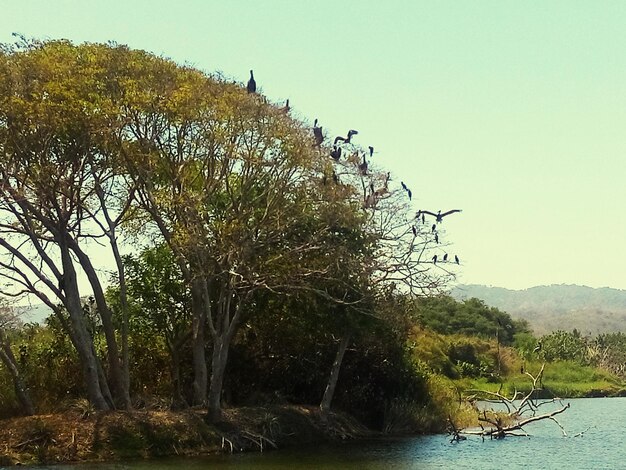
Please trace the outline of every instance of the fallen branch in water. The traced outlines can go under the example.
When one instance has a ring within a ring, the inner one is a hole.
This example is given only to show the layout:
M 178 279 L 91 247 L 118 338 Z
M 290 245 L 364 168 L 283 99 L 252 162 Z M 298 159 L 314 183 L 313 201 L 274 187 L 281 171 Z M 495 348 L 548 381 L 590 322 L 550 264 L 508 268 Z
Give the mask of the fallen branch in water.
M 551 420 L 559 427 L 565 437 L 567 437 L 565 430 L 555 417 L 571 407 L 568 403 L 557 409 L 542 414 L 538 413 L 539 408 L 548 404 L 558 402 L 562 403 L 560 399 L 556 398 L 549 400 L 538 400 L 534 397 L 541 388 L 545 364 L 543 364 L 538 374 L 534 377 L 531 373 L 525 372 L 532 380 L 531 390 L 525 394 L 516 390 L 511 398 L 502 393 L 502 385 L 497 392 L 478 390 L 470 390 L 474 394 L 466 399 L 473 403 L 479 401 L 502 404 L 507 411 L 483 410 L 478 417 L 480 429 L 472 429 L 466 430 L 457 428 L 449 418 L 450 428 L 449 433 L 453 436 L 451 442 L 463 440 L 463 435 L 475 435 L 499 439 L 509 436 L 529 436 L 523 428 L 532 423 L 543 420 Z

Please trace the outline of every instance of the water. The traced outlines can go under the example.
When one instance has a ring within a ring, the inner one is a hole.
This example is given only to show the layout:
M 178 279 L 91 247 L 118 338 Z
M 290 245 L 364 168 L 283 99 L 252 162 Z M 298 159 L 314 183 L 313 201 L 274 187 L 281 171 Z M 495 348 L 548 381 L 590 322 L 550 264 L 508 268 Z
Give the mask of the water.
M 626 469 L 626 450 L 623 426 L 626 422 L 626 398 L 570 399 L 571 407 L 557 418 L 569 436 L 565 438 L 559 427 L 548 420 L 532 424 L 526 430 L 532 437 L 511 437 L 497 441 L 471 437 L 459 443 L 450 443 L 449 437 L 441 435 L 329 445 L 260 453 L 211 456 L 199 458 L 173 458 L 164 460 L 67 466 L 39 467 L 57 470 L 170 470 L 183 468 L 193 470 L 214 468 L 243 470 L 282 469 L 357 469 L 361 470 L 448 469 L 523 469 L 543 468 L 548 469 Z M 573 437 L 583 431 L 583 436 Z

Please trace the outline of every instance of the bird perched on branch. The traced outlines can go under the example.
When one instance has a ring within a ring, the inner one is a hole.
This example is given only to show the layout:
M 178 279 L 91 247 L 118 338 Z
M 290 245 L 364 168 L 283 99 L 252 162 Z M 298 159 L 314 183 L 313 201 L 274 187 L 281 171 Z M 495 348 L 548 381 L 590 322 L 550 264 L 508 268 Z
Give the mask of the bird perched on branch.
M 253 70 L 250 70 L 250 78 L 248 82 L 247 83 L 247 89 L 248 93 L 256 93 L 256 82 L 253 75 Z
M 290 111 L 290 108 L 289 99 L 287 99 L 284 107 L 281 108 L 280 111 L 286 114 Z
M 370 158 L 372 157 L 374 152 L 374 147 L 372 146 L 370 146 L 368 147 L 369 151 Z
M 314 121 L 313 130 L 314 138 L 315 140 L 314 147 L 319 147 L 322 143 L 324 139 L 322 128 L 317 126 L 318 121 L 317 117 Z
M 460 264 L 460 261 L 458 256 L 456 254 L 455 257 L 455 262 L 456 264 Z
M 434 255 L 432 258 L 433 263 L 436 264 L 437 262 L 437 255 Z
M 337 161 L 340 159 L 342 151 L 341 147 L 339 147 L 335 145 L 334 147 L 333 145 L 333 149 L 330 154 L 330 155 L 333 159 Z
M 365 154 L 363 154 L 363 162 L 358 166 L 360 174 L 363 176 L 367 175 L 368 165 Z
M 402 188 L 407 194 L 410 201 L 412 198 L 412 192 L 402 180 L 401 183 Z
M 447 252 L 446 254 L 445 252 L 443 259 L 444 262 L 447 262 L 448 256 Z
M 443 218 L 451 214 L 459 212 L 462 212 L 462 210 L 456 209 L 452 210 L 450 210 L 442 214 L 440 210 L 436 214 L 430 211 L 425 210 L 421 210 L 420 213 L 422 214 L 426 214 L 434 216 L 436 218 L 436 222 L 438 223 L 442 222 Z

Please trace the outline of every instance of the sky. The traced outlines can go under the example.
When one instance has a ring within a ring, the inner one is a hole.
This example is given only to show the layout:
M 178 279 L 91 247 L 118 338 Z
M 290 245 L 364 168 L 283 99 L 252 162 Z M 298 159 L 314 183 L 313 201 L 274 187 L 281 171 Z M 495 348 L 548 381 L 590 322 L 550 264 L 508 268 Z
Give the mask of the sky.
M 0 21 L 0 42 L 13 42 L 12 32 L 41 39 L 66 38 L 78 43 L 113 41 L 147 51 L 245 83 L 252 68 L 259 88 L 272 101 L 290 100 L 293 116 L 312 121 L 316 117 L 330 137 L 358 129 L 357 144 L 375 146 L 374 162 L 392 172 L 392 184 L 406 183 L 412 189 L 414 209 L 438 210 L 463 209 L 444 220 L 449 251 L 462 259 L 457 281 L 521 289 L 544 284 L 575 284 L 626 289 L 626 219 L 623 215 L 626 189 L 626 2 L 618 1 L 402 1 L 265 0 L 261 1 L 64 0 L 3 0 Z

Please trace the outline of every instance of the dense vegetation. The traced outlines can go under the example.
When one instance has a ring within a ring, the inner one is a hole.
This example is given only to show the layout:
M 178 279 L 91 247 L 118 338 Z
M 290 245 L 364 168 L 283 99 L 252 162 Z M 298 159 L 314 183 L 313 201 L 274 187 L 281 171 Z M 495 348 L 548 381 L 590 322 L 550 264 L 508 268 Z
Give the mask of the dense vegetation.
M 2 360 L 14 390 L 3 390 L 5 413 L 49 410 L 66 399 L 84 398 L 97 410 L 128 409 L 157 401 L 171 407 L 206 406 L 208 421 L 220 421 L 222 405 L 274 401 L 318 402 L 324 412 L 334 403 L 368 410 L 370 420 L 382 422 L 386 402 L 401 398 L 421 404 L 427 401 L 424 371 L 414 369 L 405 350 L 408 299 L 437 293 L 452 276 L 439 221 L 416 217 L 410 206 L 411 192 L 371 161 L 372 155 L 351 140 L 355 132 L 328 145 L 321 127 L 293 119 L 285 108 L 239 85 L 153 55 L 112 44 L 74 45 L 67 41 L 20 41 L 0 48 L 0 59 L 0 290 L 6 303 L 2 314 Z M 29 294 L 54 311 L 45 326 L 18 324 L 10 302 Z M 101 267 L 103 250 L 110 261 Z

